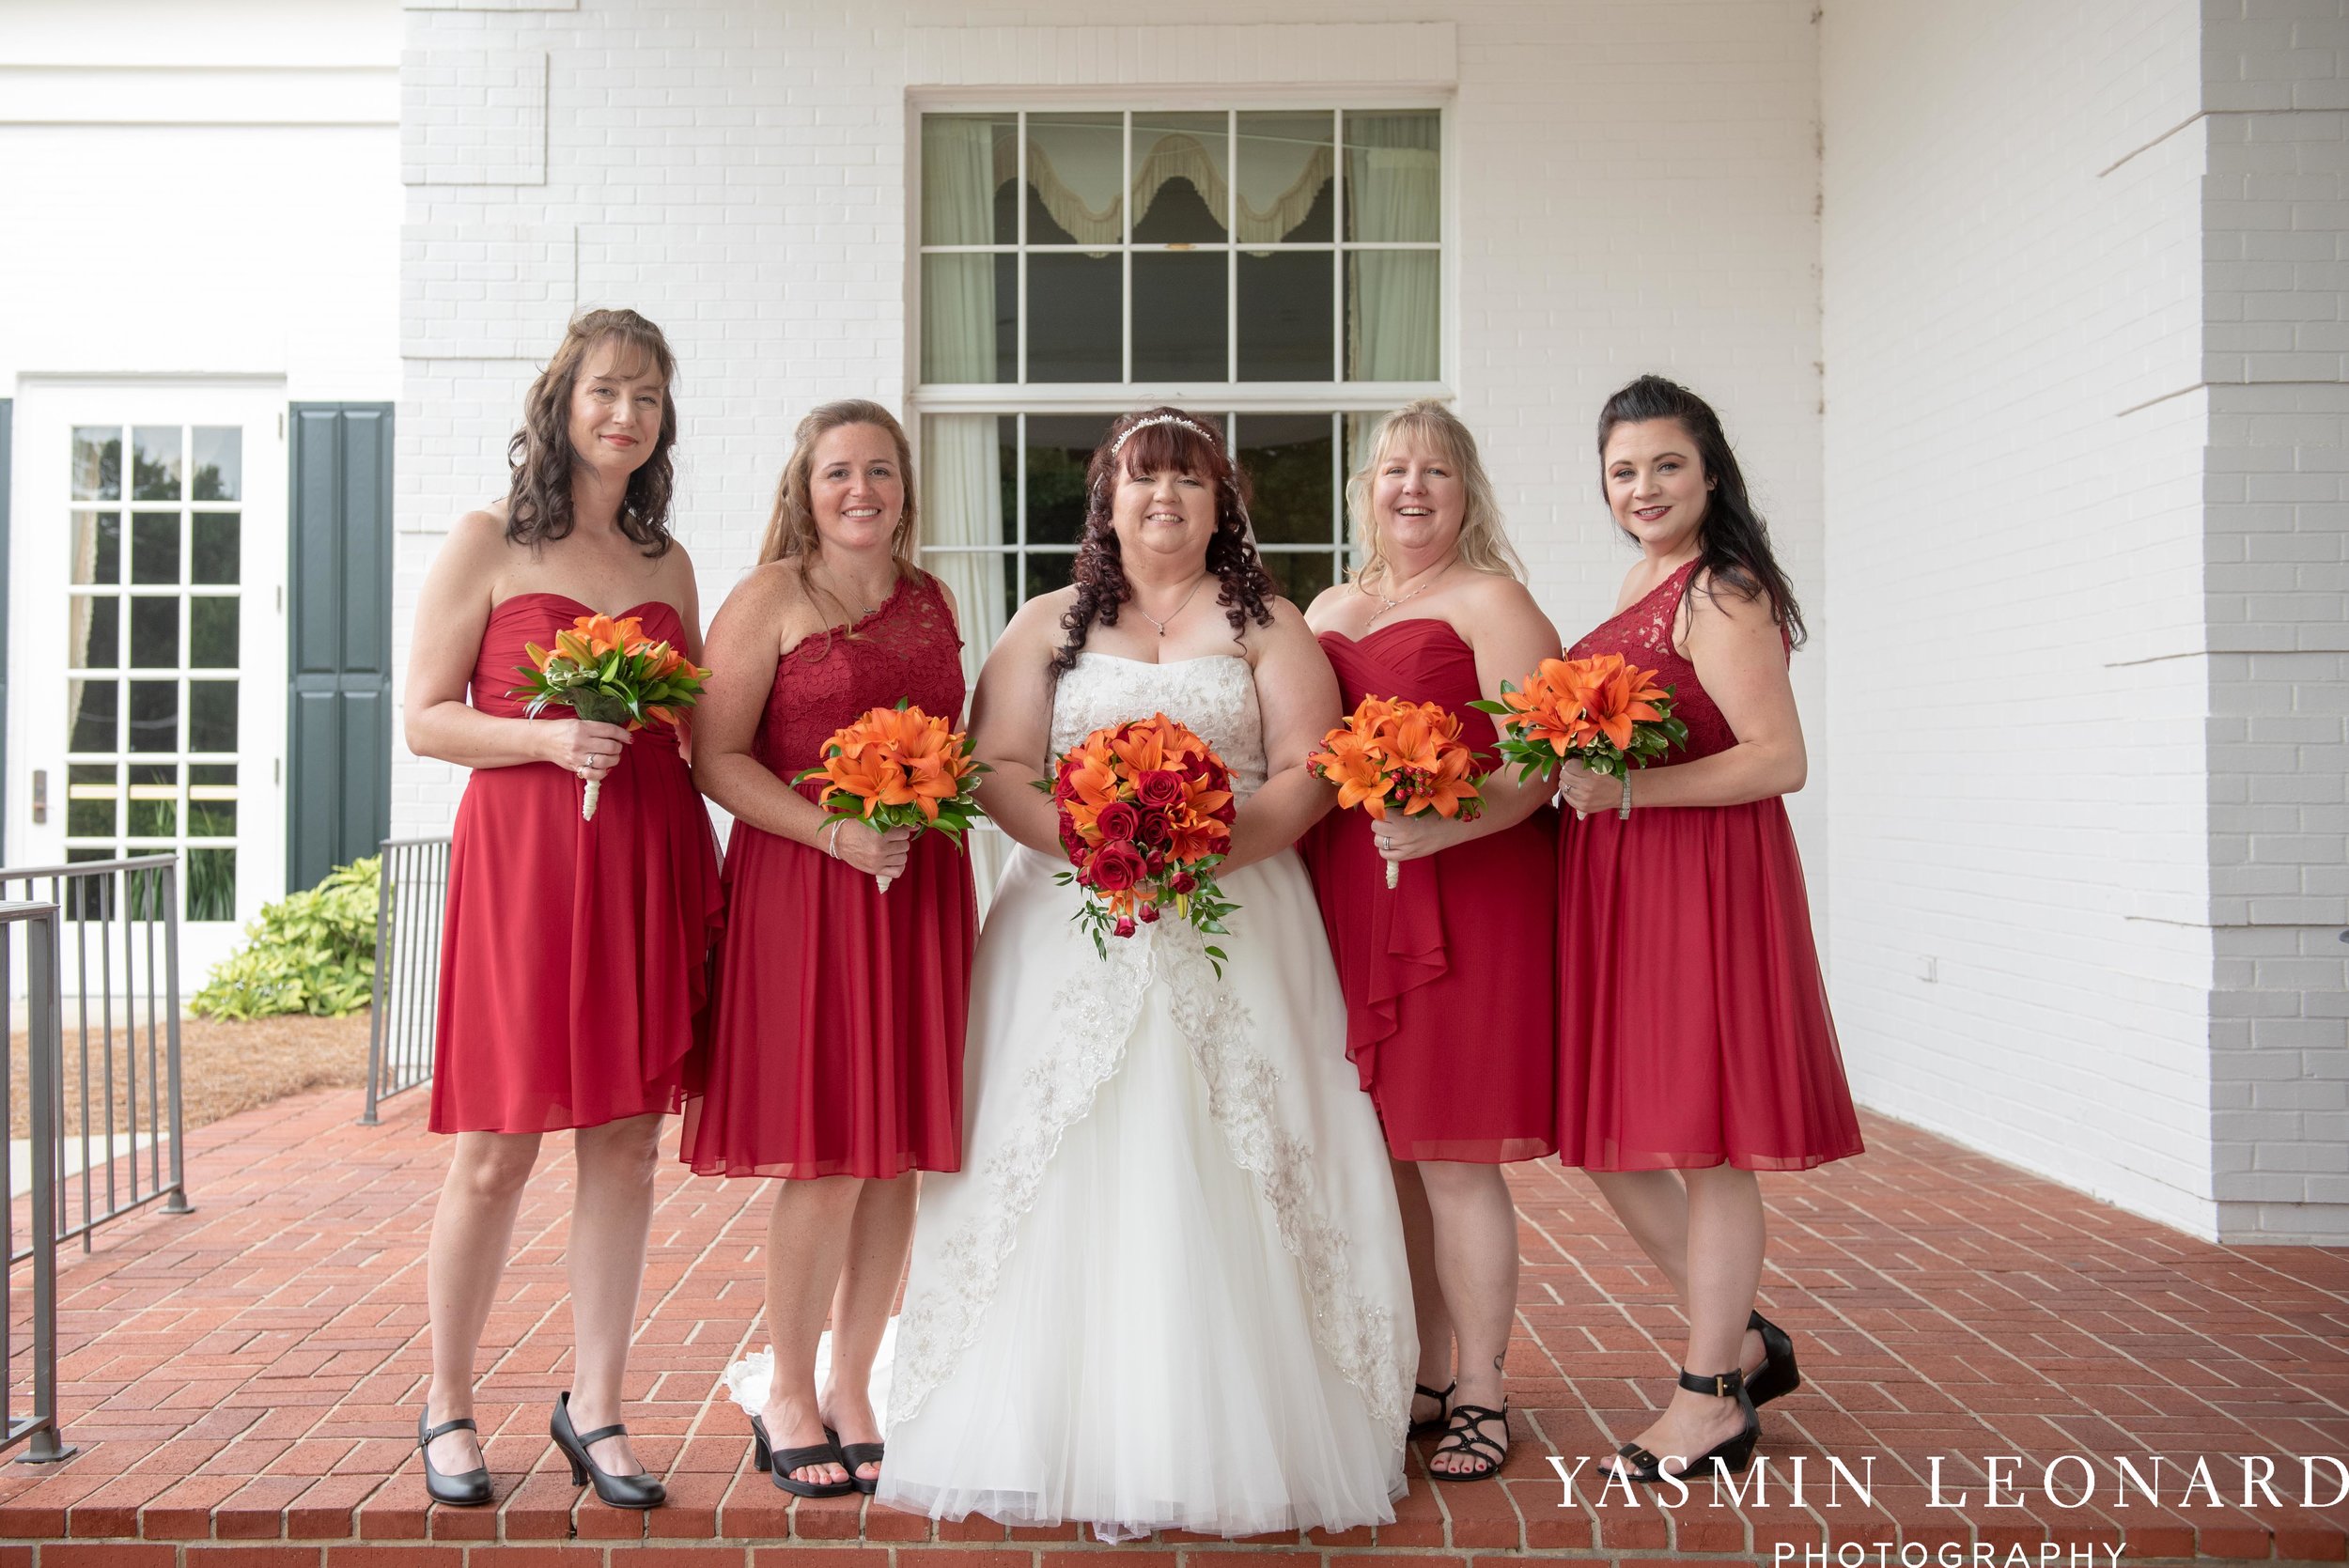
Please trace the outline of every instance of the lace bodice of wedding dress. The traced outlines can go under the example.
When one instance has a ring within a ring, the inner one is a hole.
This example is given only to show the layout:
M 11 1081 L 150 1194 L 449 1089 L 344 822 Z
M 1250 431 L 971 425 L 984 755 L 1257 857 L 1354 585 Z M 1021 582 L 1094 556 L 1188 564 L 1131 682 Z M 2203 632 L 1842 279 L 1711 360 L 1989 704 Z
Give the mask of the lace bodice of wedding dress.
M 1235 796 L 1243 800 L 1266 783 L 1267 759 L 1252 666 L 1238 655 L 1217 655 L 1157 663 L 1084 651 L 1055 690 L 1050 747 L 1052 757 L 1065 753 L 1096 729 L 1159 712 L 1190 728 L 1221 757 L 1232 774 Z

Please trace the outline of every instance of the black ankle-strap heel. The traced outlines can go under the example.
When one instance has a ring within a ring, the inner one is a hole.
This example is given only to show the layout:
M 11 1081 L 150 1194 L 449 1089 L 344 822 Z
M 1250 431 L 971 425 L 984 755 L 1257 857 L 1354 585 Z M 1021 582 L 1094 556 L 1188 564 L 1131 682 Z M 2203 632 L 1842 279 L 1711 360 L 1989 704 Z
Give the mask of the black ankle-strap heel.
M 1439 1390 L 1423 1384 L 1414 1384 L 1414 1397 L 1426 1397 L 1435 1400 L 1439 1406 L 1438 1414 L 1432 1418 L 1409 1422 L 1408 1436 L 1415 1437 L 1430 1436 L 1443 1431 L 1447 1426 L 1452 1396 L 1458 1387 L 1456 1378 Z
M 591 1485 L 599 1498 L 610 1506 L 638 1510 L 658 1507 L 665 1501 L 665 1486 L 650 1474 L 614 1475 L 600 1468 L 588 1454 L 591 1444 L 608 1437 L 626 1435 L 625 1425 L 617 1422 L 583 1435 L 575 1433 L 568 1411 L 568 1390 L 559 1395 L 550 1421 L 550 1436 L 568 1461 L 574 1485 Z
M 420 1412 L 418 1444 L 428 1496 L 436 1502 L 459 1507 L 479 1506 L 492 1501 L 493 1490 L 487 1465 L 466 1472 L 442 1473 L 433 1467 L 428 1451 L 428 1443 L 448 1433 L 462 1430 L 479 1431 L 471 1418 L 459 1418 L 428 1428 L 428 1412 Z
M 1672 1475 L 1683 1477 L 1710 1469 L 1717 1461 L 1727 1473 L 1740 1473 L 1749 1466 L 1761 1433 L 1760 1422 L 1741 1371 L 1734 1368 L 1725 1374 L 1701 1376 L 1682 1369 L 1677 1377 L 1678 1388 L 1718 1398 L 1735 1398 L 1746 1420 L 1740 1432 L 1689 1461 Z M 1648 1485 L 1665 1480 L 1664 1460 L 1638 1444 L 1627 1443 L 1618 1448 L 1616 1471 L 1631 1481 Z
M 1791 1336 L 1766 1318 L 1757 1311 L 1751 1311 L 1748 1327 L 1762 1336 L 1766 1348 L 1766 1360 L 1746 1384 L 1752 1402 L 1757 1406 L 1794 1391 L 1800 1386 L 1801 1380 Z

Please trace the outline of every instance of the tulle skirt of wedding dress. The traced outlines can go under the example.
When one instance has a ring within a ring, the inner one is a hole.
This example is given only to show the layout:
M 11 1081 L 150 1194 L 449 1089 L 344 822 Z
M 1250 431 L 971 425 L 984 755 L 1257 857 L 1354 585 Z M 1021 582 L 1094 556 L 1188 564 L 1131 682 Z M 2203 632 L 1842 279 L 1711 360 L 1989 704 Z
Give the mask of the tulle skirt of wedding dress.
M 1034 1524 L 1085 1520 L 1110 1540 L 1172 1528 L 1224 1536 L 1386 1521 L 1402 1488 L 1401 1447 L 1415 1347 L 1398 1217 L 1377 1118 L 1344 1056 L 1344 1009 L 1308 883 L 1290 853 L 1224 879 L 1243 908 L 1218 983 L 1193 933 L 1166 922 L 1102 960 L 1069 917 L 1075 893 L 1053 886 L 1044 858 L 1021 849 L 998 893 L 977 953 L 970 1062 L 972 1146 L 962 1173 L 925 1176 L 879 1501 L 921 1514 Z

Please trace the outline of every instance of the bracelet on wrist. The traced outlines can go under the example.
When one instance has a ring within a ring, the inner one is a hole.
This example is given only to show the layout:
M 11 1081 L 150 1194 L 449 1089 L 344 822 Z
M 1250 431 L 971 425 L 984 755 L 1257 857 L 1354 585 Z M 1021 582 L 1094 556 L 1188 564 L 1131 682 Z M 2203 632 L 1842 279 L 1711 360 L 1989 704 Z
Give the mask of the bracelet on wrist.
M 1627 768 L 1620 777 L 1621 791 L 1616 815 L 1619 821 L 1626 820 L 1632 810 L 1632 795 L 1629 771 Z
M 834 860 L 840 859 L 837 844 L 839 834 L 846 822 L 845 818 L 836 820 L 832 824 L 826 838 L 826 847 L 828 855 Z

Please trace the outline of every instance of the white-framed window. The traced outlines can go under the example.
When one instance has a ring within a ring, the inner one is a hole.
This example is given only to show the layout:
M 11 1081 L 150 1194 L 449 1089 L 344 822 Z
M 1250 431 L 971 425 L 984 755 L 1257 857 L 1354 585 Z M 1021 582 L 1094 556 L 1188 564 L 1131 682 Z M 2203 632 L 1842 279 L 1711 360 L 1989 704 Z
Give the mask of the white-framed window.
M 1444 241 L 1439 109 L 1366 106 L 1194 109 L 937 109 L 920 115 L 916 414 L 923 446 L 924 559 L 961 602 L 972 671 L 1019 601 L 1067 581 L 1083 513 L 1083 463 L 1116 412 L 1165 401 L 1222 416 L 1254 484 L 1257 542 L 1283 592 L 1303 603 L 1345 568 L 1344 474 L 1358 439 L 1377 413 L 1416 396 L 1445 394 Z

